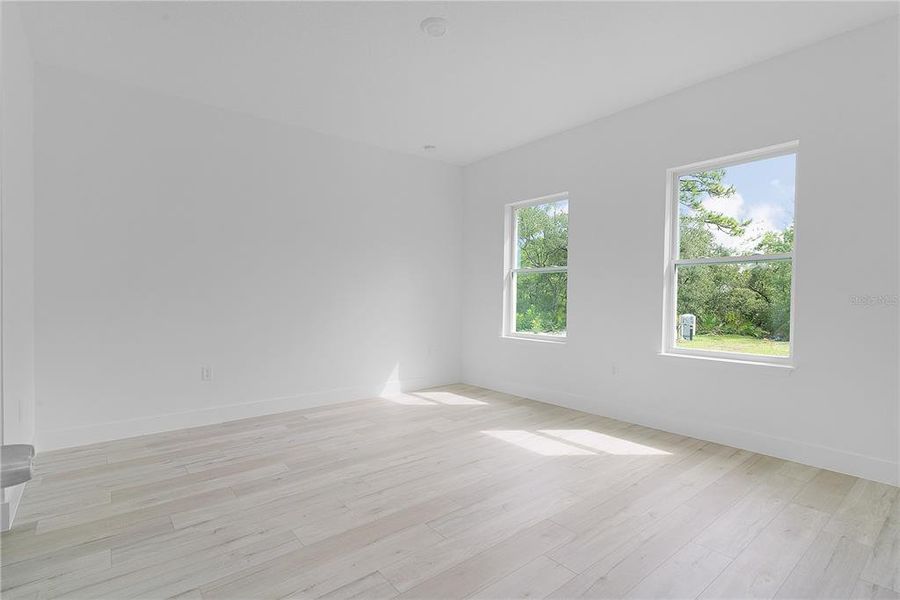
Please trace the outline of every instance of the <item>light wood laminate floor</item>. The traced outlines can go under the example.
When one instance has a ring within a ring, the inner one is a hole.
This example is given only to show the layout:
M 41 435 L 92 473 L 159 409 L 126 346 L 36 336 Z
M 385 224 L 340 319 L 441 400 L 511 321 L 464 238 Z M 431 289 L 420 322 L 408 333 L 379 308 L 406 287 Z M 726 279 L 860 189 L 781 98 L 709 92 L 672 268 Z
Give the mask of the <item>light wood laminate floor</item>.
M 894 487 L 469 386 L 458 385 L 385 399 L 360 401 L 46 453 L 37 457 L 37 479 L 27 486 L 14 530 L 2 536 L 2 598 L 469 598 L 900 598 L 900 500 Z

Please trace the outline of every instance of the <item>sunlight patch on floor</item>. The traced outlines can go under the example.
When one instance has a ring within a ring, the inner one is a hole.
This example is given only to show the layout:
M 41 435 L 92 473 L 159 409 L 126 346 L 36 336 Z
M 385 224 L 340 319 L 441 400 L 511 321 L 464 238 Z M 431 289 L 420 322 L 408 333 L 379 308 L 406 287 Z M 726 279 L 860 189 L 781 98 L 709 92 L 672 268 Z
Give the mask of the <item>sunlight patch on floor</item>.
M 560 441 L 523 430 L 487 430 L 483 433 L 544 456 L 595 455 L 594 451 L 564 443 Z
M 402 393 L 398 394 L 382 395 L 381 397 L 391 402 L 402 405 L 433 406 L 438 405 L 436 403 L 414 395 Z
M 488 406 L 489 403 L 465 395 L 444 391 L 426 391 L 424 392 L 398 393 L 383 393 L 380 397 L 384 399 L 401 405 L 422 406 Z
M 608 454 L 619 455 L 670 455 L 671 453 L 660 449 L 590 430 L 584 429 L 563 430 L 554 429 L 552 430 L 538 430 L 543 434 Z
M 474 398 L 451 392 L 439 391 L 433 392 L 417 392 L 413 394 L 418 397 L 445 405 L 488 405 L 488 403 Z

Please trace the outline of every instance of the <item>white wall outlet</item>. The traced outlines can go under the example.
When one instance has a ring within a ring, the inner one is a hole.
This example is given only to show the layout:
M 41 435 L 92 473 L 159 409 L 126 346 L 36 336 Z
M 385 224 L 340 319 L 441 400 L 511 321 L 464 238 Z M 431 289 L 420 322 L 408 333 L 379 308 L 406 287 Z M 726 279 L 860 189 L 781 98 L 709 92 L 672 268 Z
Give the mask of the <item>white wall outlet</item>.
M 212 381 L 212 367 L 208 365 L 201 365 L 201 381 Z

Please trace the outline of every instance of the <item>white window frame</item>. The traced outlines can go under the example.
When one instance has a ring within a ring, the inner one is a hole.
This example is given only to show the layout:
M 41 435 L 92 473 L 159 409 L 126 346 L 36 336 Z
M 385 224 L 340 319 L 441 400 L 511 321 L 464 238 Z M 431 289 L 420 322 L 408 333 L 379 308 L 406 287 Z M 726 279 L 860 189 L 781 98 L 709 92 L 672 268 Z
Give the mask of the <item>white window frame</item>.
M 666 219 L 666 237 L 662 346 L 661 354 L 714 359 L 736 362 L 792 367 L 796 359 L 795 337 L 797 261 L 796 256 L 799 205 L 797 192 L 799 169 L 799 143 L 797 140 L 715 159 L 693 163 L 667 170 Z M 794 246 L 792 252 L 783 254 L 756 255 L 684 259 L 679 258 L 679 180 L 681 176 L 699 171 L 726 168 L 749 162 L 792 154 L 796 155 L 795 171 L 794 218 Z M 792 262 L 791 285 L 789 357 L 757 355 L 745 353 L 677 347 L 677 267 L 683 265 L 724 264 L 771 262 L 788 261 Z
M 568 273 L 568 265 L 563 267 L 527 268 L 516 268 L 516 257 L 518 236 L 516 211 L 526 207 L 557 202 L 561 200 L 568 200 L 571 208 L 571 202 L 568 191 L 553 194 L 518 202 L 507 204 L 504 209 L 505 230 L 503 313 L 501 337 L 565 344 L 568 338 L 568 327 L 565 335 L 553 335 L 537 333 L 516 332 L 516 276 L 520 273 L 550 273 L 563 272 Z M 568 295 L 568 277 L 567 279 L 567 297 Z

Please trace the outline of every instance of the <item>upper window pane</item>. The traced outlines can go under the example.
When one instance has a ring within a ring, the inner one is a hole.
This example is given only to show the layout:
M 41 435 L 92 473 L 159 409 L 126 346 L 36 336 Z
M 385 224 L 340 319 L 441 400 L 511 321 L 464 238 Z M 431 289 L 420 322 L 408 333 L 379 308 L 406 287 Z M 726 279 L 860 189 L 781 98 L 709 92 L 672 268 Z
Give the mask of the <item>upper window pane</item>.
M 713 170 L 702 171 L 681 175 L 678 180 L 679 204 L 679 259 L 723 256 L 742 256 L 754 254 L 774 254 L 791 252 L 793 247 L 794 209 L 796 154 L 789 154 Z
M 519 208 L 515 210 L 517 229 L 516 268 L 562 267 L 567 265 L 568 231 L 568 198 L 562 200 Z

